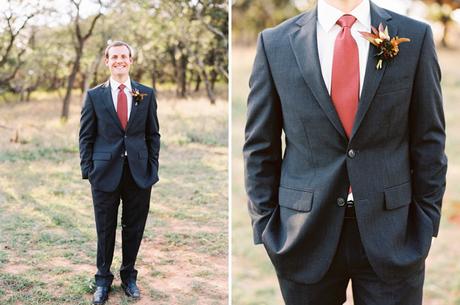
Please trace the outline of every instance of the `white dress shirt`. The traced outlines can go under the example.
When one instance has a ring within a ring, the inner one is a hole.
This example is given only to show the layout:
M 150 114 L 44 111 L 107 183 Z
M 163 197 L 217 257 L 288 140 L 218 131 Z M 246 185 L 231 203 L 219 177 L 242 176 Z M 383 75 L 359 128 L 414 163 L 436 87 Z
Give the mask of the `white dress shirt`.
M 129 120 L 131 110 L 132 106 L 132 96 L 131 91 L 132 91 L 130 78 L 128 76 L 128 78 L 123 84 L 125 85 L 124 92 L 125 93 L 127 97 L 127 101 L 128 119 Z M 115 110 L 117 110 L 117 106 L 118 98 L 119 88 L 118 88 L 121 83 L 118 82 L 111 77 L 110 78 L 110 83 L 112 98 L 114 104 Z
M 330 95 L 331 89 L 332 68 L 335 40 L 342 28 L 336 24 L 337 20 L 346 13 L 330 5 L 324 0 L 318 0 L 317 13 L 318 18 L 317 23 L 317 40 L 319 57 L 323 78 Z M 360 77 L 360 93 L 361 95 L 366 68 L 370 42 L 364 39 L 358 31 L 370 32 L 371 26 L 370 5 L 369 0 L 363 0 L 356 8 L 349 13 L 357 19 L 351 29 L 351 33 L 357 44 L 359 53 Z
M 130 116 L 132 105 L 132 93 L 131 95 L 132 90 L 130 78 L 128 76 L 128 79 L 123 83 L 125 86 L 124 90 L 123 90 L 127 98 L 128 122 Z M 115 109 L 117 112 L 117 107 L 119 88 L 118 88 L 121 83 L 118 82 L 111 77 L 110 76 L 109 82 L 110 80 L 111 94 Z M 125 149 L 125 156 L 127 156 L 127 152 Z
M 342 28 L 336 24 L 337 20 L 346 13 L 330 5 L 324 0 L 319 0 L 317 8 L 317 39 L 318 51 L 322 74 L 324 81 L 330 95 L 331 92 L 331 84 L 334 48 L 336 38 Z M 371 26 L 370 5 L 369 0 L 363 0 L 359 5 L 348 14 L 352 15 L 357 19 L 351 28 L 351 33 L 356 42 L 358 47 L 359 57 L 360 83 L 360 96 L 362 91 L 370 43 L 365 39 L 361 35 L 358 31 L 370 32 Z M 353 194 L 349 192 L 347 200 L 353 200 Z

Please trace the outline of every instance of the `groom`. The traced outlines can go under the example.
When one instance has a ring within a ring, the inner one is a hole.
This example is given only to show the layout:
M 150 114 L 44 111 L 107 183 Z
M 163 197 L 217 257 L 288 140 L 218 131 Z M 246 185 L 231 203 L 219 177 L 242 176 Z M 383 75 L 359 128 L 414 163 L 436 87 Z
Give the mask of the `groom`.
M 368 0 L 319 0 L 315 8 L 259 34 L 257 52 L 250 81 L 244 151 L 245 161 L 245 179 L 255 243 L 263 243 L 276 270 L 284 300 L 289 305 L 328 305 L 345 303 L 347 283 L 351 281 L 355 305 L 422 305 L 424 265 L 432 240 L 438 234 L 442 200 L 445 189 L 447 162 L 445 154 L 445 127 L 440 82 L 441 77 L 431 30 L 428 25 L 380 8 Z M 384 59 L 380 68 L 377 56 L 380 51 L 357 31 L 370 32 L 371 26 L 378 27 L 380 23 L 388 27 L 390 37 L 406 37 L 411 41 L 400 45 L 398 54 L 392 59 Z M 282 150 L 282 131 L 285 145 Z
M 123 203 L 121 222 L 122 230 L 122 261 L 120 272 L 123 290 L 129 297 L 140 298 L 140 293 L 136 283 L 137 271 L 134 267 L 143 234 L 148 213 L 152 185 L 158 181 L 158 161 L 160 145 L 160 139 L 156 100 L 152 89 L 131 80 L 129 74 L 133 52 L 131 47 L 126 42 L 116 41 L 107 46 L 105 53 L 105 63 L 112 74 L 107 82 L 88 91 L 81 115 L 80 144 L 81 169 L 83 179 L 88 179 L 91 185 L 98 241 L 97 246 L 97 272 L 95 276 L 97 286 L 93 299 L 93 304 L 104 304 L 108 297 L 109 290 L 114 277 L 110 270 L 113 256 L 116 232 L 118 207 L 121 199 Z

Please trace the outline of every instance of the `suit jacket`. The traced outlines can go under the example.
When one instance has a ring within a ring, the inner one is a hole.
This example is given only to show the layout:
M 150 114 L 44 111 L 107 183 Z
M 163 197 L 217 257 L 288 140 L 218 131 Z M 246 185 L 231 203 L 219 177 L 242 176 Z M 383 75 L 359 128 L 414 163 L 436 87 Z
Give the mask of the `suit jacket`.
M 380 8 L 371 2 L 371 23 L 375 28 L 382 22 L 388 26 L 390 35 L 410 38 L 411 42 L 400 45 L 399 55 L 391 62 L 385 62 L 381 70 L 376 69 L 376 47 L 370 46 L 367 68 L 352 135 L 347 138 L 323 80 L 318 56 L 316 30 L 317 19 L 316 10 L 308 11 L 260 34 L 250 84 L 244 151 L 245 165 L 245 181 L 253 227 L 255 244 L 263 242 L 279 276 L 301 283 L 313 283 L 319 281 L 329 268 L 337 248 L 346 209 L 342 207 L 351 184 L 353 191 L 357 221 L 365 250 L 372 267 L 383 280 L 388 281 L 405 277 L 422 267 L 430 247 L 432 237 L 438 234 L 442 199 L 445 189 L 447 162 L 445 154 L 445 127 L 440 84 L 440 72 L 431 30 L 428 25 Z M 285 144 L 284 154 L 282 147 L 282 131 Z
M 141 93 L 148 94 L 138 103 L 134 97 L 130 115 L 126 130 L 123 130 L 114 106 L 111 93 L 110 83 L 108 81 L 88 91 L 81 114 L 79 141 L 80 147 L 81 169 L 83 179 L 89 179 L 92 186 L 96 189 L 108 192 L 114 191 L 119 184 L 122 176 L 125 153 L 126 150 L 130 169 L 135 182 L 141 188 L 148 188 L 158 181 L 158 161 L 160 145 L 159 125 L 157 115 L 157 104 L 153 89 L 132 81 L 131 85 L 133 90 L 137 89 Z

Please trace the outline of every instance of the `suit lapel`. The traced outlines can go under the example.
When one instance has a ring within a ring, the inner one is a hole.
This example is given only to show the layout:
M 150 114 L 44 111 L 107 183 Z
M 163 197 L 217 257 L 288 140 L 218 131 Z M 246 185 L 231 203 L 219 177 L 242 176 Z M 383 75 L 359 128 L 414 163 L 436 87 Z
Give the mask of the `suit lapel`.
M 108 81 L 102 85 L 102 93 L 101 91 L 102 98 L 104 102 L 104 105 L 109 114 L 112 118 L 117 126 L 122 130 L 123 130 L 116 111 L 113 101 L 111 91 L 110 82 Z
M 128 131 L 129 126 L 132 125 L 131 123 L 134 119 L 137 112 L 138 106 L 137 104 L 136 106 L 136 102 L 133 96 L 131 106 L 131 110 L 130 114 L 126 128 Z M 137 83 L 133 81 L 131 81 L 131 91 L 138 90 Z
M 317 46 L 317 34 L 316 30 L 317 14 L 317 9 L 306 12 L 296 23 L 300 26 L 298 30 L 290 34 L 290 39 L 291 47 L 295 55 L 296 60 L 306 84 L 311 90 L 320 106 L 338 132 L 346 139 L 347 138 L 344 130 L 333 104 L 329 94 L 322 75 Z
M 377 48 L 370 44 L 369 49 L 369 53 L 367 61 L 365 76 L 357 113 L 355 119 L 350 140 L 354 137 L 368 110 L 378 88 L 387 67 L 387 63 L 384 62 L 381 70 L 376 69 L 377 59 L 376 60 Z M 371 10 L 371 24 L 378 29 L 379 24 L 382 23 L 388 27 L 391 38 L 397 34 L 397 28 L 395 24 L 391 24 L 391 17 L 385 10 L 375 5 L 371 0 L 370 4 Z
M 305 81 L 328 118 L 339 133 L 346 139 L 347 138 L 342 125 L 326 87 L 322 75 L 318 52 L 316 27 L 317 17 L 317 9 L 306 12 L 296 23 L 300 26 L 298 30 L 291 33 L 290 38 L 291 47 L 294 53 L 298 65 Z M 375 95 L 386 69 L 387 63 L 384 63 L 381 70 L 376 69 L 376 59 L 377 49 L 371 45 L 369 51 L 364 82 L 362 91 L 350 141 L 356 133 Z M 371 24 L 377 28 L 380 23 L 388 25 L 390 37 L 396 36 L 398 30 L 396 25 L 391 23 L 391 17 L 387 12 L 370 1 L 371 19 Z

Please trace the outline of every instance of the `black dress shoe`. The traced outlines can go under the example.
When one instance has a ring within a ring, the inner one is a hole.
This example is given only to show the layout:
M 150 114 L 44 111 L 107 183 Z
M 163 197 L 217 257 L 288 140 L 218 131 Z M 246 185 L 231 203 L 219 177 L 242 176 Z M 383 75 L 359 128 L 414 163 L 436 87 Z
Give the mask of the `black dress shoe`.
M 140 291 L 138 287 L 137 286 L 135 281 L 130 281 L 126 283 L 122 283 L 121 286 L 128 297 L 133 297 L 131 298 L 139 299 L 140 297 Z
M 105 303 L 108 299 L 108 294 L 110 290 L 110 287 L 106 286 L 98 286 L 97 285 L 96 290 L 93 296 L 93 303 L 91 304 L 105 304 Z

